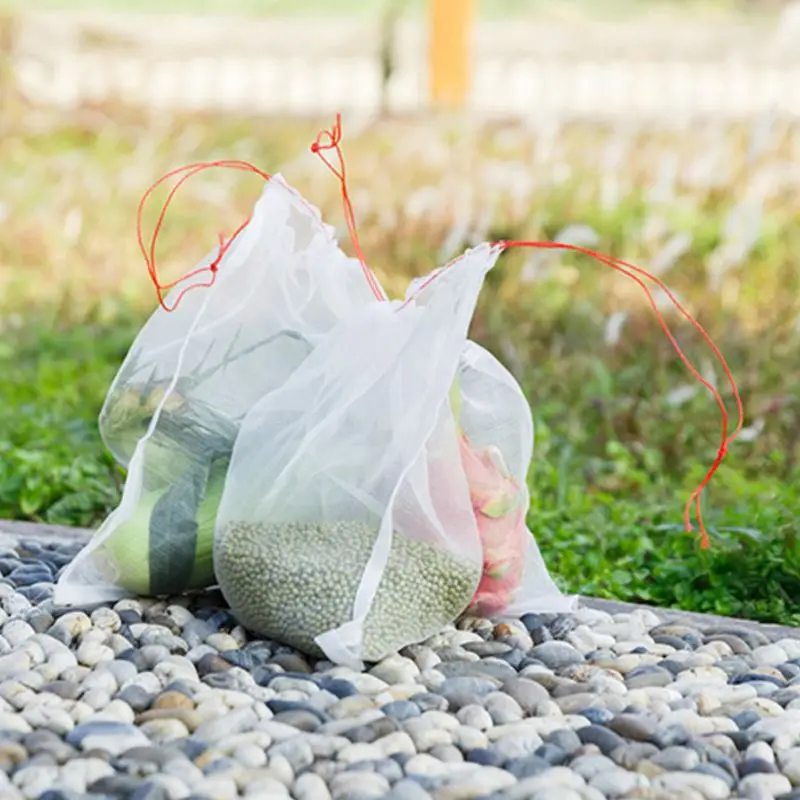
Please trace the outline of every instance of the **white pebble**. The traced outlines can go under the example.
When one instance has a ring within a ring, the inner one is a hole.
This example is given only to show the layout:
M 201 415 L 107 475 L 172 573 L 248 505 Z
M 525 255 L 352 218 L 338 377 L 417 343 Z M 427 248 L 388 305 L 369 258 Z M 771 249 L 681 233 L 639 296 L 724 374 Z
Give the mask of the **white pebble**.
M 28 639 L 15 649 L 15 652 L 26 654 L 30 660 L 32 666 L 38 665 L 43 663 L 47 660 L 45 652 L 40 643 L 34 639 Z
M 30 709 L 26 709 L 22 712 L 22 716 L 33 728 L 50 730 L 59 735 L 64 735 L 73 729 L 75 724 L 73 719 L 65 709 L 52 706 L 41 706 L 41 707 Z
M 425 690 L 434 691 L 440 687 L 444 683 L 446 679 L 444 675 L 436 669 L 427 669 L 422 671 L 419 679 L 426 688 Z
M 761 759 L 770 763 L 775 763 L 775 754 L 771 747 L 764 741 L 757 741 L 750 744 L 747 748 L 745 756 L 746 759 L 756 758 Z
M 257 779 L 246 785 L 244 792 L 244 797 L 253 798 L 258 798 L 258 800 L 290 800 L 290 796 L 288 788 L 275 778 L 266 776 Z M 326 794 L 319 795 L 320 800 L 326 800 L 330 795 L 325 787 Z M 299 794 L 295 796 L 300 800 Z M 314 795 L 314 800 L 316 800 L 317 795 Z
M 347 771 L 339 773 L 333 777 L 330 783 L 331 794 L 334 800 L 348 800 L 357 795 L 360 799 L 372 798 L 378 800 L 386 795 L 390 788 L 388 780 L 381 774 L 363 771 Z
M 66 670 L 73 668 L 78 666 L 77 659 L 74 653 L 68 650 L 55 653 L 49 657 L 47 665 L 57 671 L 57 675 L 62 676 Z
M 96 720 L 106 720 L 132 724 L 135 719 L 135 714 L 129 705 L 121 700 L 115 699 L 106 704 L 93 718 Z
M 2 632 L 4 637 L 12 647 L 17 647 L 27 640 L 35 636 L 35 631 L 27 622 L 21 619 L 10 619 L 3 627 Z
M 384 741 L 379 739 L 376 743 L 353 743 L 342 748 L 338 753 L 337 760 L 343 764 L 356 763 L 362 761 L 370 761 L 379 760 L 385 756 L 379 743 Z M 416 752 L 412 742 L 411 750 Z
M 113 607 L 118 613 L 124 611 L 133 611 L 141 615 L 143 611 L 143 605 L 139 598 L 122 598 Z
M 25 707 L 29 706 L 36 696 L 35 692 L 17 680 L 15 679 L 8 679 L 0 683 L 0 696 L 5 700 L 14 708 L 20 710 Z
M 451 732 L 454 745 L 465 751 L 480 748 L 486 748 L 488 745 L 488 738 L 482 730 L 464 725 L 463 725 Z
M 153 669 L 152 672 L 160 682 L 161 686 L 165 686 L 176 680 L 183 680 L 194 684 L 200 680 L 193 664 L 185 658 L 175 657 L 170 657 L 170 659 L 159 662 Z
M 205 643 L 219 652 L 239 649 L 240 645 L 230 634 L 218 632 L 210 635 L 206 638 Z
M 2 608 L 9 617 L 18 617 L 31 609 L 33 604 L 22 595 L 14 592 L 2 598 Z
M 651 780 L 651 787 L 656 790 L 664 790 L 684 797 L 689 790 L 694 790 L 702 795 L 707 800 L 724 800 L 730 796 L 730 790 L 726 782 L 715 776 L 700 773 L 675 771 L 662 774 L 657 776 Z
M 410 719 L 420 720 L 418 724 L 429 725 L 443 730 L 452 731 L 460 726 L 460 722 L 452 715 L 442 711 L 430 710 L 425 712 L 419 717 Z M 412 721 L 408 720 L 409 724 Z
M 289 692 L 291 691 L 300 693 L 307 697 L 312 694 L 317 694 L 320 690 L 317 685 L 310 681 L 297 678 L 280 676 L 270 681 L 270 688 L 279 693 Z
M 293 793 L 296 800 L 330 800 L 330 793 L 324 780 L 318 775 L 311 772 L 307 772 L 298 777 L 293 787 Z M 263 797 L 270 797 L 273 795 L 264 793 Z
M 76 724 L 80 724 L 90 719 L 96 712 L 94 708 L 82 701 L 75 701 L 70 708 L 66 703 L 65 707 Z
M 86 788 L 102 778 L 115 774 L 114 770 L 107 761 L 97 758 L 74 758 L 61 767 L 58 784 L 62 787 L 69 788 L 81 794 L 86 793 Z
M 216 690 L 215 694 L 222 702 L 225 706 L 231 709 L 254 705 L 254 701 L 253 697 L 246 693 L 235 690 L 224 689 L 226 690 Z M 234 667 L 229 673 L 233 671 Z
M 249 768 L 259 768 L 267 764 L 267 758 L 264 749 L 252 744 L 238 746 L 235 751 L 233 756 L 236 761 Z
M 93 611 L 90 618 L 95 628 L 105 632 L 112 633 L 118 632 L 122 624 L 118 613 L 112 609 L 105 607 L 100 607 Z
M 106 640 L 105 644 L 113 650 L 115 657 L 119 657 L 124 652 L 131 648 L 130 642 L 124 637 L 116 633 L 112 633 Z
M 170 800 L 180 800 L 189 795 L 186 783 L 181 779 L 176 776 L 161 773 L 150 776 L 148 780 L 161 786 L 167 794 Z
M 16 731 L 27 734 L 32 732 L 32 728 L 28 722 L 22 717 L 16 713 L 0 712 L 0 730 L 5 730 Z
M 30 670 L 33 665 L 30 655 L 19 650 L 0 656 L 0 680 L 11 678 L 21 673 Z
M 276 780 L 278 780 L 288 788 L 292 785 L 294 778 L 294 770 L 288 758 L 284 754 L 277 753 L 269 757 L 268 764 L 269 770 Z
M 103 709 L 111 702 L 111 698 L 110 693 L 102 689 L 92 689 L 82 694 L 82 701 L 96 711 Z
M 796 710 L 788 710 L 779 715 L 763 718 L 750 727 L 747 731 L 755 738 L 761 738 L 770 743 L 775 751 L 786 750 L 800 744 L 800 709 Z
M 636 790 L 649 788 L 651 782 L 643 775 L 622 769 L 614 769 L 597 775 L 591 779 L 590 785 L 601 792 L 607 798 L 616 798 L 623 797 Z
M 344 668 L 336 668 L 330 671 L 331 677 L 343 678 L 351 682 L 358 692 L 365 696 L 371 696 L 376 695 L 388 688 L 388 684 L 385 681 L 367 673 L 356 673 L 351 670 Z
M 89 674 L 83 682 L 83 687 L 85 691 L 96 689 L 100 689 L 110 694 L 115 693 L 119 688 L 114 675 L 106 670 L 100 670 L 98 669 Z M 109 662 L 100 662 L 104 664 Z
M 158 677 L 151 672 L 140 672 L 130 684 L 139 686 L 147 692 L 151 694 L 156 694 L 160 692 L 163 687 Z
M 760 666 L 777 666 L 784 663 L 789 660 L 786 650 L 778 644 L 770 644 L 755 648 L 752 652 L 752 657 L 755 663 Z
M 183 628 L 194 619 L 194 615 L 186 608 L 180 605 L 175 604 L 168 606 L 165 610 L 165 614 L 169 617 L 181 628 Z
M 792 660 L 800 658 L 800 638 L 783 638 L 774 643 L 783 648 L 790 660 Z
M 368 673 L 390 685 L 405 684 L 414 684 L 420 674 L 420 670 L 416 663 L 409 658 L 395 654 L 389 656 L 376 665 Z
M 188 729 L 184 723 L 177 719 L 165 719 L 151 720 L 139 726 L 140 730 L 150 739 L 153 744 L 160 745 L 170 741 L 184 738 L 189 735 Z M 185 778 L 182 774 L 180 777 Z
M 95 666 L 101 661 L 109 661 L 115 658 L 113 650 L 105 645 L 91 641 L 84 641 L 78 648 L 76 655 L 79 663 L 90 668 Z
M 790 792 L 792 788 L 791 783 L 786 776 L 776 773 L 749 774 L 739 781 L 737 789 L 741 796 L 755 800 L 771 800 L 777 795 L 781 795 Z
M 400 753 L 405 753 L 411 755 L 416 753 L 414 743 L 409 734 L 403 731 L 398 731 L 381 738 L 375 743 L 378 747 L 380 753 L 379 757 L 388 757 Z
M 414 756 L 409 759 L 405 766 L 405 771 L 407 775 L 412 775 L 429 776 L 433 777 L 447 774 L 448 770 L 446 764 L 434 757 L 426 753 L 422 753 Z
M 417 752 L 424 752 L 438 745 L 447 745 L 452 744 L 452 736 L 450 731 L 440 729 L 430 726 L 430 724 L 419 718 L 413 718 L 406 721 L 404 725 L 405 731 L 410 737 Z
M 186 655 L 186 659 L 193 664 L 199 662 L 201 658 L 207 655 L 217 655 L 217 651 L 213 648 L 205 644 L 202 644 L 190 649 Z
M 465 797 L 473 797 L 507 790 L 503 797 L 514 798 L 514 789 L 523 784 L 517 784 L 516 778 L 508 772 L 497 767 L 481 766 L 480 768 L 448 783 L 445 791 L 450 793 L 443 796 L 456 798 Z M 520 794 L 518 798 L 526 798 L 528 794 Z M 464 793 L 471 790 L 472 794 Z
M 66 613 L 59 617 L 54 627 L 66 631 L 73 640 L 92 629 L 92 623 L 90 618 L 84 612 L 78 611 Z
M 32 766 L 23 766 L 14 773 L 13 784 L 20 789 L 24 797 L 32 799 L 37 798 L 54 784 L 58 777 L 58 767 L 54 765 L 44 764 Z
M 222 775 L 213 775 L 211 776 L 206 776 L 193 787 L 193 793 L 201 795 L 205 795 L 216 800 L 237 800 L 238 796 L 238 791 L 236 783 L 232 778 Z

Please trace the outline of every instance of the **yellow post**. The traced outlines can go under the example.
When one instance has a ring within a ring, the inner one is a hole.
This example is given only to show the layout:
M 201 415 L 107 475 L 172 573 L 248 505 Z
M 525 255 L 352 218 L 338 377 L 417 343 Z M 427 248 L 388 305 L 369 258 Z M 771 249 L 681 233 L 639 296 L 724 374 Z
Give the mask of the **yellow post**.
M 474 21 L 475 0 L 430 0 L 429 69 L 429 83 L 431 100 L 434 106 L 457 110 L 463 108 L 468 94 L 470 78 L 472 33 Z

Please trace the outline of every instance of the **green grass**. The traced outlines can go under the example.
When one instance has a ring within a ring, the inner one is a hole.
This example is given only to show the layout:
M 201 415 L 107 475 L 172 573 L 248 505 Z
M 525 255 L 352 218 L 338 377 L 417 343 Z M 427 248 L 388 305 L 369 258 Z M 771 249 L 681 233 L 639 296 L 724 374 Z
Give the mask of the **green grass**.
M 647 267 L 676 232 L 692 236 L 689 248 L 663 276 L 722 348 L 741 389 L 751 436 L 735 443 L 706 494 L 704 510 L 713 545 L 704 552 L 681 527 L 682 504 L 713 460 L 719 441 L 719 411 L 705 390 L 682 402 L 673 390 L 692 383 L 637 291 L 626 279 L 585 258 L 561 257 L 551 276 L 526 282 L 524 253 L 505 255 L 485 284 L 471 333 L 516 371 L 533 409 L 536 427 L 530 523 L 553 573 L 566 590 L 800 625 L 799 470 L 800 434 L 799 290 L 800 194 L 782 165 L 798 160 L 799 130 L 776 128 L 763 151 L 748 159 L 751 132 L 744 128 L 670 135 L 641 132 L 628 142 L 623 168 L 601 168 L 616 132 L 572 125 L 559 133 L 554 154 L 538 164 L 535 135 L 513 126 L 486 127 L 470 138 L 446 122 L 387 122 L 352 137 L 344 120 L 344 147 L 362 243 L 390 294 L 400 295 L 409 277 L 430 271 L 457 220 L 459 202 L 476 189 L 475 238 L 553 239 L 568 224 L 590 225 L 598 236 L 597 248 Z M 0 172 L 5 234 L 0 247 L 0 517 L 94 526 L 117 502 L 124 475 L 103 449 L 95 424 L 104 395 L 138 327 L 155 305 L 134 237 L 135 207 L 143 190 L 167 169 L 189 161 L 225 157 L 248 159 L 268 170 L 279 170 L 336 224 L 343 222 L 335 180 L 306 150 L 318 126 L 312 123 L 204 118 L 153 120 L 112 108 L 68 118 L 17 118 L 0 138 Z M 178 196 L 158 246 L 164 276 L 178 276 L 213 245 L 218 230 L 233 231 L 261 190 L 255 178 L 219 171 L 190 181 Z M 709 269 L 732 238 L 726 222 L 753 189 L 768 186 L 757 242 L 714 289 Z M 693 327 L 666 316 L 688 356 L 707 374 L 711 354 Z M 649 193 L 671 155 L 683 169 L 672 195 L 657 203 Z M 609 315 L 630 311 L 618 344 L 603 341 Z M 719 159 L 705 178 L 687 168 L 714 155 Z M 152 225 L 157 201 L 146 215 Z

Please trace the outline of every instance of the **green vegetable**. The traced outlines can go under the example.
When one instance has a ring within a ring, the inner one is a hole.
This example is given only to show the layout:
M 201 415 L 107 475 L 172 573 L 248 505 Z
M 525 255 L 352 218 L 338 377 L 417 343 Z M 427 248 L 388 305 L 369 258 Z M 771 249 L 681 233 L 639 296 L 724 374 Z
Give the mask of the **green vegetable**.
M 196 466 L 186 471 L 169 486 L 144 492 L 131 517 L 120 525 L 103 544 L 117 565 L 119 571 L 117 582 L 128 591 L 142 595 L 163 595 L 209 586 L 215 582 L 213 566 L 213 542 L 216 517 L 227 472 L 228 458 L 215 461 L 210 469 Z
M 226 525 L 219 533 L 214 552 L 216 575 L 222 592 L 239 622 L 255 633 L 282 641 L 310 654 L 321 655 L 314 637 L 350 621 L 357 590 L 378 531 L 375 526 L 356 521 L 267 524 L 236 522 Z M 470 601 L 480 578 L 481 568 L 433 546 L 395 534 L 387 565 L 364 625 L 363 660 L 376 661 L 410 643 L 424 640 L 460 615 Z

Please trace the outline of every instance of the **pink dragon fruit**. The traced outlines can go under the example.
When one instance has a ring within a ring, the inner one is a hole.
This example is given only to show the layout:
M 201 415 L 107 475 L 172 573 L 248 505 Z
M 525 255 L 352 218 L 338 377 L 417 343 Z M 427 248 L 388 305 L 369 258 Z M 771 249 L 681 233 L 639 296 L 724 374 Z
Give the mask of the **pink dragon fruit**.
M 467 610 L 485 616 L 491 616 L 503 611 L 512 601 L 522 580 L 526 551 L 531 537 L 526 525 L 526 491 L 510 473 L 498 448 L 492 445 L 478 449 L 473 446 L 459 424 L 460 400 L 459 386 L 457 380 L 451 392 L 450 397 L 458 431 L 460 452 L 483 550 L 483 575 Z

